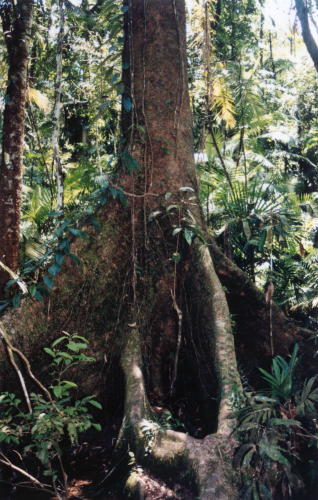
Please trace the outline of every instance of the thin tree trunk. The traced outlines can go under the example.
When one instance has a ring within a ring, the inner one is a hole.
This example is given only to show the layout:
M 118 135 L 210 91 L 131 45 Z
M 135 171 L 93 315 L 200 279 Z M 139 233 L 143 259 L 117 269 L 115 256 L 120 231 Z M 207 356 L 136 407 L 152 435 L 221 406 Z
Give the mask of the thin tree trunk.
M 295 2 L 297 13 L 301 26 L 303 39 L 309 54 L 313 62 L 317 72 L 318 72 L 318 47 L 316 42 L 311 32 L 309 20 L 309 9 L 303 0 L 295 0 Z
M 270 57 L 270 61 L 271 63 L 273 76 L 276 81 L 277 78 L 276 69 L 274 56 L 273 51 L 273 41 L 272 34 L 270 31 L 269 36 L 269 41 Z
M 3 4 L 1 11 L 3 30 L 8 53 L 9 70 L 8 75 L 8 83 L 3 120 L 3 134 L 0 170 L 0 260 L 15 272 L 19 265 L 20 208 L 21 204 L 21 193 L 23 160 L 25 107 L 28 85 L 28 70 L 29 46 L 32 18 L 32 0 L 21 0 L 16 3 L 11 2 Z M 0 291 L 3 290 L 4 283 L 10 278 L 5 271 L 0 270 Z
M 61 159 L 60 148 L 61 122 L 62 100 L 63 74 L 63 53 L 65 13 L 64 12 L 64 0 L 59 0 L 58 3 L 59 30 L 58 31 L 56 51 L 56 69 L 55 92 L 55 99 L 53 113 L 53 130 L 52 137 L 53 159 L 53 170 L 55 174 L 56 181 L 57 205 L 58 210 L 64 210 L 64 183 L 63 168 Z
M 211 22 L 211 30 L 214 32 L 216 32 L 219 25 L 221 19 L 222 9 L 222 0 L 217 0 L 216 5 L 213 5 L 212 3 L 213 8 L 213 12 L 214 16 L 213 20 Z
M 259 38 L 260 50 L 260 65 L 261 69 L 263 69 L 264 63 L 264 45 L 263 47 L 264 41 L 264 17 L 263 13 L 261 13 L 260 26 L 260 34 Z

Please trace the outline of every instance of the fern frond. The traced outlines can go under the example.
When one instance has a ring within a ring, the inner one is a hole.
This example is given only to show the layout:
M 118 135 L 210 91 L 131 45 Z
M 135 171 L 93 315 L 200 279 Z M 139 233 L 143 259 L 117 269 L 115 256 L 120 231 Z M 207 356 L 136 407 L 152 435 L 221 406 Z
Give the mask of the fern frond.
M 28 93 L 28 101 L 33 103 L 42 111 L 46 114 L 50 113 L 51 107 L 51 103 L 47 95 L 40 91 L 34 88 L 30 87 L 29 86 Z

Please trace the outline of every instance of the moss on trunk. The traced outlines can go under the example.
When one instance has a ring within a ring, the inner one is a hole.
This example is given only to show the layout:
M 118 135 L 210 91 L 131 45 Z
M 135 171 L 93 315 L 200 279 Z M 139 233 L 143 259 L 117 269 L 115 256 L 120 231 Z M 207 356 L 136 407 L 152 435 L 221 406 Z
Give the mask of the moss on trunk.
M 0 241 L 0 260 L 13 271 L 17 270 L 19 263 L 19 248 L 20 216 L 24 138 L 24 117 L 28 86 L 27 70 L 28 66 L 29 46 L 31 32 L 33 0 L 26 0 L 15 5 L 11 2 L 4 2 L 0 9 L 5 40 L 7 46 L 9 67 L 8 76 L 8 86 L 5 101 L 5 107 L 3 117 L 2 148 L 0 167 L 0 218 L 1 222 Z M 3 286 L 11 278 L 4 270 L 0 268 L 0 297 L 3 296 Z

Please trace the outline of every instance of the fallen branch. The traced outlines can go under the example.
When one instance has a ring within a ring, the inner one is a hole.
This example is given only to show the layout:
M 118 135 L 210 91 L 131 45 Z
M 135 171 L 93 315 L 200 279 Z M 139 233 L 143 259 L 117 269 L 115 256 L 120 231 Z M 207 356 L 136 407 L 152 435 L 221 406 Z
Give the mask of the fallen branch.
M 30 414 L 32 414 L 32 407 L 29 396 L 25 381 L 21 371 L 15 361 L 13 353 L 12 345 L 5 331 L 0 322 L 0 333 L 7 350 L 9 359 L 11 364 L 16 372 L 18 376 L 21 386 L 26 402 L 28 409 Z
M 25 282 L 11 269 L 7 266 L 0 260 L 0 267 L 10 275 L 12 279 L 16 280 L 17 285 L 18 285 L 24 294 L 28 294 L 28 288 Z
M 40 481 L 23 469 L 15 465 L 1 452 L 0 453 L 0 463 L 1 463 L 21 474 L 29 479 L 32 483 L 36 484 L 42 488 L 43 487 L 44 487 Z
M 14 359 L 13 352 L 17 354 L 23 362 L 29 376 L 36 384 L 46 396 L 52 406 L 59 413 L 61 413 L 54 401 L 49 391 L 33 373 L 31 367 L 30 363 L 24 354 L 17 348 L 13 346 L 1 322 L 0 323 L 0 333 L 6 345 L 8 352 L 9 358 L 19 377 L 21 384 L 28 406 L 30 413 L 32 413 L 32 409 L 26 386 L 26 385 L 21 372 L 18 367 Z

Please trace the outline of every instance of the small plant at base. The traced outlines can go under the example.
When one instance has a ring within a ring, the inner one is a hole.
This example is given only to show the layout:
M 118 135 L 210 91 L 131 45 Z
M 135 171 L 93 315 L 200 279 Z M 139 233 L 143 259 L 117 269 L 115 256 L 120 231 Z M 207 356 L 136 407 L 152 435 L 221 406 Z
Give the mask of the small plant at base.
M 162 413 L 158 420 L 159 425 L 164 429 L 169 430 L 169 429 L 179 431 L 185 431 L 185 425 L 177 418 L 167 409 L 162 412 Z
M 49 390 L 44 387 L 43 393 L 30 393 L 30 400 L 31 412 L 26 412 L 23 407 L 22 401 L 14 394 L 7 392 L 0 394 L 1 417 L 0 422 L 0 443 L 5 444 L 10 454 L 17 448 L 17 455 L 26 458 L 34 457 L 41 463 L 43 475 L 51 479 L 53 492 L 61 499 L 67 488 L 67 476 L 64 469 L 63 460 L 62 442 L 66 440 L 72 445 L 78 444 L 80 434 L 91 428 L 101 431 L 100 425 L 94 422 L 89 410 L 90 405 L 98 409 L 102 408 L 99 402 L 92 395 L 73 401 L 72 393 L 77 387 L 76 383 L 64 379 L 65 372 L 76 365 L 93 361 L 93 358 L 84 354 L 88 346 L 86 338 L 64 332 L 63 336 L 53 342 L 50 348 L 44 348 L 45 352 L 52 358 L 51 368 L 54 381 Z M 17 467 L 1 452 L 0 462 L 12 468 Z M 22 475 L 33 478 L 35 484 L 41 485 L 41 483 L 25 469 L 19 469 Z
M 317 414 L 318 388 L 315 388 L 316 376 L 304 382 L 296 381 L 295 370 L 298 360 L 298 346 L 296 345 L 289 361 L 278 356 L 273 359 L 271 373 L 264 370 L 260 370 L 267 385 L 265 389 L 256 393 L 246 393 L 248 403 L 238 411 L 238 421 L 237 434 L 241 443 L 236 454 L 235 461 L 240 470 L 245 488 L 245 499 L 249 499 L 294 498 L 297 492 L 304 489 L 304 484 L 302 466 L 309 469 L 312 465 L 317 466 L 317 458 L 318 436 L 315 418 Z
M 156 423 L 157 422 L 144 420 L 141 424 L 141 431 L 146 441 L 145 452 L 145 456 L 150 455 L 154 445 L 157 436 L 160 430 L 160 426 Z

